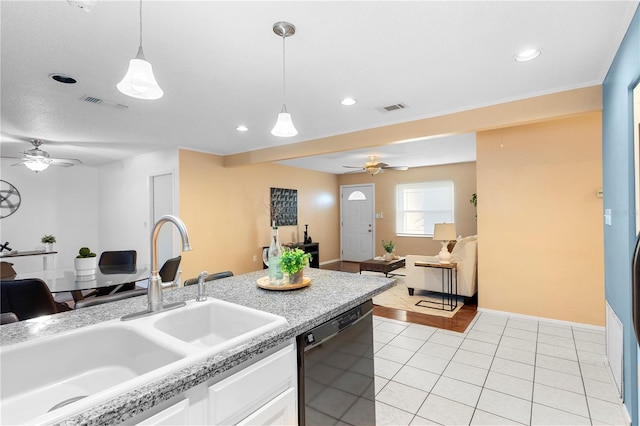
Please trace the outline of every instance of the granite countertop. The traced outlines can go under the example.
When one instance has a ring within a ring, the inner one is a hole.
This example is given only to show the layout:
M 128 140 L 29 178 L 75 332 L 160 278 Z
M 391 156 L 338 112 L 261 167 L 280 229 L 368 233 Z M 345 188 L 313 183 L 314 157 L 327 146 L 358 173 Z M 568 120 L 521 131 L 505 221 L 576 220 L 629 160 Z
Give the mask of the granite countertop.
M 121 395 L 65 420 L 59 424 L 110 425 L 120 423 L 209 379 L 267 350 L 275 347 L 353 307 L 357 306 L 381 292 L 395 285 L 396 279 L 308 268 L 304 272 L 313 281 L 309 287 L 288 291 L 273 291 L 257 288 L 256 280 L 266 274 L 264 270 L 236 276 L 207 283 L 205 292 L 207 296 L 283 316 L 288 322 L 288 326 L 283 326 L 243 344 L 194 363 L 190 366 L 134 390 Z M 5 325 L 0 328 L 0 345 L 5 346 L 119 318 L 127 314 L 144 310 L 147 306 L 147 297 L 137 297 L 112 303 Z M 195 299 L 197 289 L 196 285 L 164 292 L 164 304 Z

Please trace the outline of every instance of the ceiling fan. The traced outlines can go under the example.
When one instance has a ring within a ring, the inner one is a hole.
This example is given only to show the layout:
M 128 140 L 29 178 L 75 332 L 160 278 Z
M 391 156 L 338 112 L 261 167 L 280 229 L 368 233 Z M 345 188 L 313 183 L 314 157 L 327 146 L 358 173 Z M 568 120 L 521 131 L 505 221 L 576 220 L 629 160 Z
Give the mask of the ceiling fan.
M 63 159 L 51 158 L 50 154 L 39 147 L 43 144 L 43 141 L 36 139 L 28 141 L 33 145 L 34 148 L 21 153 L 24 155 L 21 157 L 0 157 L 3 158 L 12 158 L 21 160 L 20 162 L 13 164 L 13 166 L 23 164 L 28 168 L 36 173 L 37 173 L 46 169 L 51 165 L 66 167 L 69 167 L 74 165 L 83 164 L 79 159 Z
M 382 162 L 378 162 L 376 156 L 368 156 L 369 160 L 362 166 L 342 166 L 348 168 L 355 168 L 360 170 L 349 172 L 347 173 L 353 173 L 366 172 L 373 176 L 386 170 L 399 170 L 403 171 L 408 170 L 408 166 L 390 166 L 387 164 Z

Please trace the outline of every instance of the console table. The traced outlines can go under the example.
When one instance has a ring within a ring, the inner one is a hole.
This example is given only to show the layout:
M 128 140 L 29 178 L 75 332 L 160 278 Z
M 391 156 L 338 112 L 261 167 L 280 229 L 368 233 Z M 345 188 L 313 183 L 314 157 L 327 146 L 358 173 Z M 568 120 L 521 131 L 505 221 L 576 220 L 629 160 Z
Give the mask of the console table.
M 57 251 L 15 251 L 17 252 L 2 253 L 0 256 L 0 260 L 7 258 L 23 257 L 28 256 L 43 256 L 43 270 L 48 270 L 48 255 L 53 255 L 57 254 Z
M 423 267 L 441 269 L 442 275 L 442 293 L 443 295 L 441 303 L 428 300 L 420 300 L 414 305 L 418 306 L 441 310 L 452 311 L 456 309 L 458 305 L 457 300 L 457 267 L 456 263 L 450 263 L 446 264 L 440 263 L 433 263 L 417 261 L 413 264 L 417 267 Z M 428 306 L 430 305 L 438 305 L 436 306 Z

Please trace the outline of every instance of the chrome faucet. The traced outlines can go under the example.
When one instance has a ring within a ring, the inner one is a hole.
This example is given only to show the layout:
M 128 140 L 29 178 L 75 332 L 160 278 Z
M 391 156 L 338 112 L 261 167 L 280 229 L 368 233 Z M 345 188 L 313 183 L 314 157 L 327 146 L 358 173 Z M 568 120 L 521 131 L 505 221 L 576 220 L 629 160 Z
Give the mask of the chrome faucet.
M 205 280 L 208 276 L 208 272 L 207 271 L 203 271 L 198 275 L 197 280 L 197 286 L 198 284 L 196 302 L 200 302 L 208 300 L 204 293 L 205 287 Z
M 176 226 L 180 234 L 182 241 L 182 251 L 190 251 L 192 250 L 187 229 L 182 220 L 175 216 L 171 215 L 163 215 L 156 222 L 153 229 L 151 239 L 151 275 L 148 288 L 148 310 L 132 314 L 126 315 L 121 318 L 123 321 L 151 314 L 159 311 L 176 308 L 187 304 L 184 302 L 179 302 L 166 305 L 163 304 L 163 295 L 161 281 L 158 271 L 157 241 L 160 229 L 165 223 L 170 222 Z
M 151 276 L 148 289 L 148 311 L 155 312 L 163 309 L 163 297 L 161 281 L 158 271 L 157 239 L 161 228 L 165 223 L 170 222 L 176 226 L 180 234 L 182 241 L 182 251 L 191 251 L 192 249 L 189 240 L 188 232 L 184 223 L 178 217 L 170 215 L 164 215 L 157 220 L 152 231 L 151 246 Z

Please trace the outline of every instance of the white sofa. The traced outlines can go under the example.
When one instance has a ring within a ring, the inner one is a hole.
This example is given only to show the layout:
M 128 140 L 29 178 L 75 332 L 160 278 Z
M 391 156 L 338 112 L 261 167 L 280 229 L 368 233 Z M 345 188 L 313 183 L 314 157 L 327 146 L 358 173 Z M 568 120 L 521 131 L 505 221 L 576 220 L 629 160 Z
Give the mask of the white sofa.
M 451 253 L 452 257 L 451 261 L 457 263 L 457 294 L 468 297 L 472 297 L 477 291 L 477 236 L 468 236 L 457 241 Z M 406 255 L 405 262 L 406 266 L 406 283 L 409 290 L 409 294 L 413 294 L 414 289 L 442 292 L 442 270 L 437 268 L 419 267 L 414 266 L 416 261 L 435 263 L 439 262 L 438 256 L 411 255 Z

